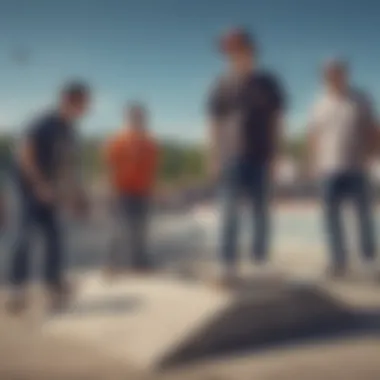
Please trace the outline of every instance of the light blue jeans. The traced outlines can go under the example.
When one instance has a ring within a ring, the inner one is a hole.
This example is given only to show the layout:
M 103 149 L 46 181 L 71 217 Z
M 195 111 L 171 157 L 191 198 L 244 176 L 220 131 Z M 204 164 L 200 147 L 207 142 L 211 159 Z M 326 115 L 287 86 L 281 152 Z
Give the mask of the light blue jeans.
M 361 252 L 364 257 L 368 259 L 374 259 L 376 252 L 374 225 L 372 212 L 369 181 L 367 177 L 364 173 L 356 172 L 343 172 L 328 176 L 323 181 L 323 194 L 325 209 L 325 222 L 331 256 L 334 265 L 342 267 L 346 266 L 347 256 L 344 238 L 343 228 L 341 219 L 342 203 L 347 199 L 352 201 L 358 216 L 358 226 L 360 234 Z
M 240 215 L 240 200 L 244 195 L 249 202 L 251 208 L 250 213 L 253 223 L 253 238 L 251 254 L 252 259 L 258 262 L 265 262 L 268 258 L 268 246 L 270 229 L 269 222 L 269 171 L 267 165 L 254 165 L 243 160 L 235 160 L 227 162 L 222 171 L 221 186 L 221 212 L 222 223 L 221 230 L 221 250 L 220 255 L 225 265 L 230 266 L 236 265 L 237 257 L 237 249 Z

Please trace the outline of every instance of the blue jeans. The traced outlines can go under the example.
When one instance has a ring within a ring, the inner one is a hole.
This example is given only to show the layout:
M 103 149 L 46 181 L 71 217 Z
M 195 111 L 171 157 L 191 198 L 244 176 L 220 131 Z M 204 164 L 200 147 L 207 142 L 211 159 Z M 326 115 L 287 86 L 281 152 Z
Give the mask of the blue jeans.
M 31 272 L 31 241 L 36 233 L 35 228 L 37 227 L 43 236 L 45 244 L 44 261 L 44 279 L 47 285 L 51 287 L 60 287 L 62 281 L 63 263 L 61 237 L 61 230 L 57 211 L 55 205 L 49 205 L 39 202 L 30 192 L 25 189 L 20 189 L 20 206 L 21 214 L 18 222 L 15 246 L 11 256 L 10 281 L 14 286 L 23 286 L 29 280 Z
M 225 264 L 233 266 L 237 260 L 237 241 L 239 229 L 239 207 L 241 196 L 245 195 L 250 203 L 250 213 L 252 217 L 254 229 L 253 233 L 254 239 L 252 246 L 252 259 L 261 262 L 266 261 L 268 257 L 269 225 L 269 171 L 266 165 L 255 166 L 248 162 L 241 160 L 237 160 L 227 163 L 224 167 L 222 172 L 221 193 L 222 209 L 221 254 L 221 258 Z
M 341 210 L 343 201 L 348 200 L 352 201 L 357 213 L 359 224 L 361 251 L 362 255 L 367 259 L 375 259 L 376 248 L 372 210 L 368 179 L 364 173 L 356 172 L 342 172 L 328 177 L 324 180 L 323 193 L 325 208 L 325 224 L 329 241 L 331 257 L 334 265 L 342 267 L 346 266 L 347 256 L 341 216 Z
M 115 212 L 116 218 L 115 235 L 112 244 L 109 260 L 111 266 L 125 267 L 129 266 L 137 269 L 141 269 L 149 267 L 151 263 L 148 257 L 147 250 L 147 242 L 148 216 L 149 202 L 147 197 L 143 196 L 126 195 L 122 195 L 117 199 Z

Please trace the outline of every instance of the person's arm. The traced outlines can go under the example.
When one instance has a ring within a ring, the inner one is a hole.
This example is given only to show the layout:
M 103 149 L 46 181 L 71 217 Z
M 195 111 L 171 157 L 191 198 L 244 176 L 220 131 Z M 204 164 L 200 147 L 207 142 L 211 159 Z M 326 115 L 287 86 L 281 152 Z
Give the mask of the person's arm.
M 66 154 L 64 161 L 64 166 L 62 169 L 62 177 L 61 177 L 63 188 L 63 197 L 67 200 L 69 209 L 77 216 L 82 216 L 88 212 L 89 206 L 87 195 L 85 191 L 82 154 L 83 154 L 83 145 L 78 136 L 74 135 L 69 136 Z
M 363 125 L 365 128 L 365 148 L 367 155 L 366 159 L 370 160 L 374 158 L 374 156 L 378 155 L 380 151 L 380 132 L 379 123 L 377 119 L 375 109 L 374 111 L 373 103 L 369 97 L 362 94 L 362 103 L 363 121 Z
M 271 95 L 271 105 L 273 113 L 272 130 L 273 151 L 274 153 L 272 159 L 271 166 L 271 170 L 274 171 L 276 166 L 278 155 L 281 151 L 282 143 L 284 138 L 285 118 L 285 110 L 287 105 L 285 92 L 282 86 L 278 80 L 271 76 L 266 77 L 267 84 Z
M 210 118 L 209 122 L 208 133 L 208 155 L 207 160 L 209 173 L 214 179 L 219 176 L 219 172 L 221 161 L 221 123 L 219 120 Z
M 208 149 L 207 162 L 209 174 L 214 181 L 220 175 L 220 168 L 222 157 L 221 146 L 222 148 L 222 133 L 223 121 L 226 111 L 226 105 L 223 98 L 225 94 L 220 83 L 217 83 L 215 87 L 212 90 L 208 100 L 208 120 L 207 141 Z
M 21 169 L 28 179 L 32 185 L 37 187 L 44 183 L 43 177 L 36 163 L 35 156 L 35 143 L 32 138 L 28 137 L 21 143 L 20 150 L 18 156 L 19 158 L 19 162 Z
M 313 108 L 307 121 L 306 130 L 307 130 L 306 139 L 306 157 L 305 168 L 309 176 L 313 178 L 315 171 L 315 164 L 317 152 L 317 148 L 319 136 L 318 120 L 317 115 L 318 103 Z

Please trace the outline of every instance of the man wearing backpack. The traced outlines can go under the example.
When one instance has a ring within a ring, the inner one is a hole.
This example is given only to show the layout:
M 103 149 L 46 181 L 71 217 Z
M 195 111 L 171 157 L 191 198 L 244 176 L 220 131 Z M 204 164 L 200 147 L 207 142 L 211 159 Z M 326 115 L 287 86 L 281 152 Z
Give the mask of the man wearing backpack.
M 150 270 L 151 265 L 146 249 L 150 199 L 155 182 L 158 157 L 158 147 L 156 141 L 149 131 L 147 125 L 147 114 L 143 106 L 139 104 L 134 104 L 127 107 L 125 115 L 125 127 L 108 142 L 106 148 L 106 161 L 114 202 L 117 218 L 111 250 L 108 260 L 107 269 L 113 272 L 123 271 L 128 268 L 138 271 Z

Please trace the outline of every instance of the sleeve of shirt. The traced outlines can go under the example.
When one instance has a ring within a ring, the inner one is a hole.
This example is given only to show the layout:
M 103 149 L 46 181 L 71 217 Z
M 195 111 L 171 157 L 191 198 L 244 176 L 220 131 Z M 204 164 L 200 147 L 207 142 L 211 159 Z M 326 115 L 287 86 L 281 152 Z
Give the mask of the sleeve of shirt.
M 32 123 L 28 128 L 26 134 L 26 139 L 33 144 L 39 144 L 43 142 L 46 138 L 49 132 L 48 129 L 49 125 L 43 120 L 37 120 Z

